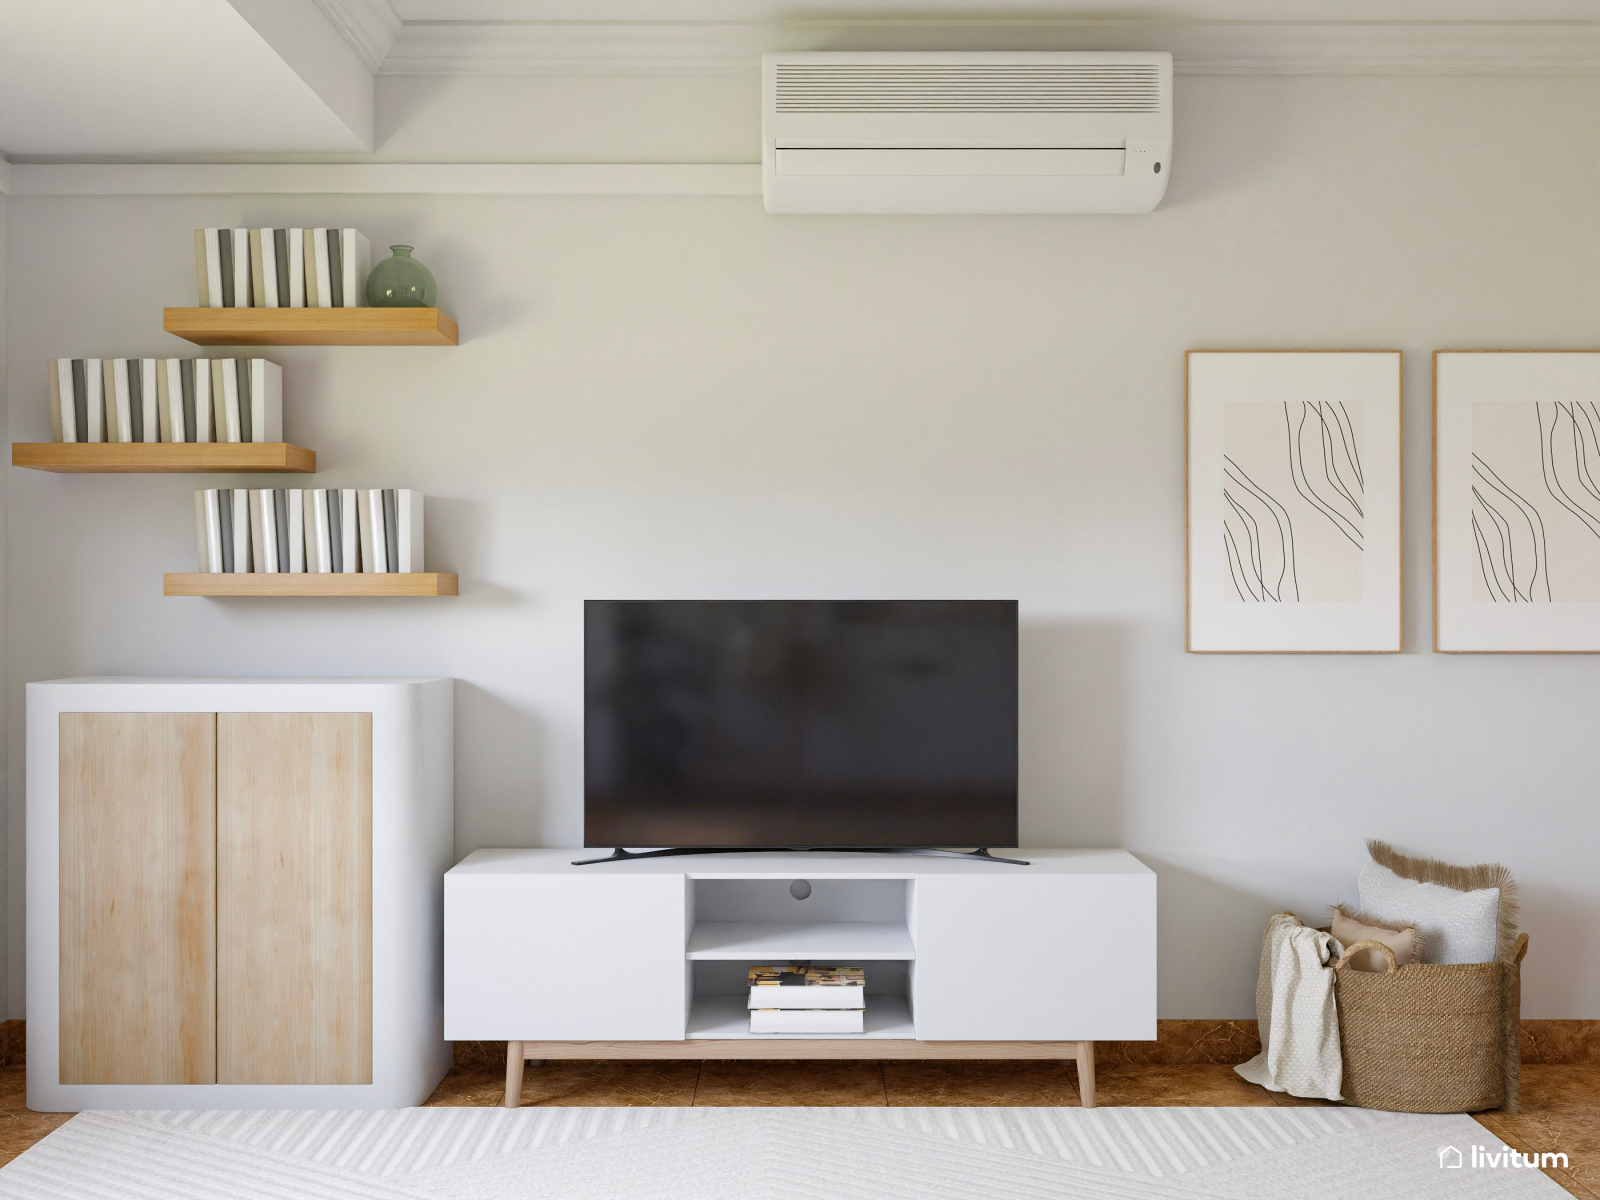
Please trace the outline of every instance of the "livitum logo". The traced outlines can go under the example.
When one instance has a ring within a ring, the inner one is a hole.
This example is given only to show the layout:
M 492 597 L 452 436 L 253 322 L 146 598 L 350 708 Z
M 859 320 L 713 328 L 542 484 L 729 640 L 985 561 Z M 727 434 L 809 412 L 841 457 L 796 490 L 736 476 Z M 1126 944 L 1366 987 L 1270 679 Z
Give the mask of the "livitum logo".
M 1568 1155 L 1563 1152 L 1539 1152 L 1523 1153 L 1503 1144 L 1496 1149 L 1474 1144 L 1465 1151 L 1454 1146 L 1442 1146 L 1437 1150 L 1439 1167 L 1445 1169 L 1513 1169 L 1568 1168 Z

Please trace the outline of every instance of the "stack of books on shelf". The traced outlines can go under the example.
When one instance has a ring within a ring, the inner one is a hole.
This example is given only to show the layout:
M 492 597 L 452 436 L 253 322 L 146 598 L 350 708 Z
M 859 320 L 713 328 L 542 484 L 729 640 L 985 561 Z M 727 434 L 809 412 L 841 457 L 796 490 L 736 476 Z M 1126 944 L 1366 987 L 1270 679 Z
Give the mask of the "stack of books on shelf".
M 423 571 L 423 495 L 410 489 L 205 489 L 194 493 L 199 571 L 203 573 L 415 573 Z
M 353 228 L 219 229 L 195 229 L 198 300 L 200 307 L 356 307 L 365 305 L 365 284 L 370 264 L 370 241 Z
M 862 966 L 754 966 L 748 971 L 750 1022 L 750 1034 L 859 1034 L 864 1032 L 865 978 Z
M 264 359 L 221 359 L 89 358 L 49 360 L 48 368 L 52 435 L 55 442 L 181 443 L 186 442 L 282 442 L 282 368 Z

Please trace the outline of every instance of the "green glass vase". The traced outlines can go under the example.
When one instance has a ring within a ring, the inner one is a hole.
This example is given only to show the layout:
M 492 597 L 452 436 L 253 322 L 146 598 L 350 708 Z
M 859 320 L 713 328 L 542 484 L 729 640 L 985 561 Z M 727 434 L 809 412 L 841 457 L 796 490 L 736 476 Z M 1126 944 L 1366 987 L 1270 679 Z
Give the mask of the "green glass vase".
M 434 276 L 425 265 L 411 257 L 412 247 L 407 245 L 391 245 L 392 256 L 379 263 L 371 271 L 366 282 L 366 294 L 369 305 L 375 307 L 434 307 L 437 296 L 437 286 Z

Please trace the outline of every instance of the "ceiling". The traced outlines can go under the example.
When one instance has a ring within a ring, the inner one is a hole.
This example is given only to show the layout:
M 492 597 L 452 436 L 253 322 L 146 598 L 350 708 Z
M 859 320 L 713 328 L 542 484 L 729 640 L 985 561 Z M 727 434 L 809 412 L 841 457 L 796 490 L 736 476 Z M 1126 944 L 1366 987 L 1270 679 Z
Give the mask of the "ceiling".
M 965 0 L 188 0 L 0 0 L 0 155 L 68 157 L 358 153 L 371 148 L 375 74 L 755 74 L 762 51 L 821 49 L 1168 49 L 1179 73 L 1517 73 L 1600 74 L 1600 0 Z
M 354 151 L 371 148 L 372 73 L 311 0 L 11 0 L 0 0 L 0 152 L 17 155 L 82 155 Z

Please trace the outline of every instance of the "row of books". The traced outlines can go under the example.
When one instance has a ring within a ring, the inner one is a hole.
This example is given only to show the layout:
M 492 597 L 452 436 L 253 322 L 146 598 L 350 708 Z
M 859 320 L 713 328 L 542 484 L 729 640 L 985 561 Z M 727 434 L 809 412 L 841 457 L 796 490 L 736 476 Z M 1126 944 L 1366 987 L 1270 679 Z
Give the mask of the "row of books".
M 199 570 L 203 573 L 410 573 L 423 571 L 423 494 L 409 489 L 205 489 L 194 493 Z
M 370 242 L 354 228 L 195 229 L 198 300 L 200 307 L 356 307 L 365 305 L 365 284 L 370 265 Z
M 282 442 L 282 371 L 278 365 L 263 359 L 219 359 L 91 358 L 50 360 L 48 366 L 52 436 L 55 442 Z
M 748 972 L 750 1023 L 750 1034 L 864 1033 L 865 984 L 864 969 L 858 966 L 754 966 Z

